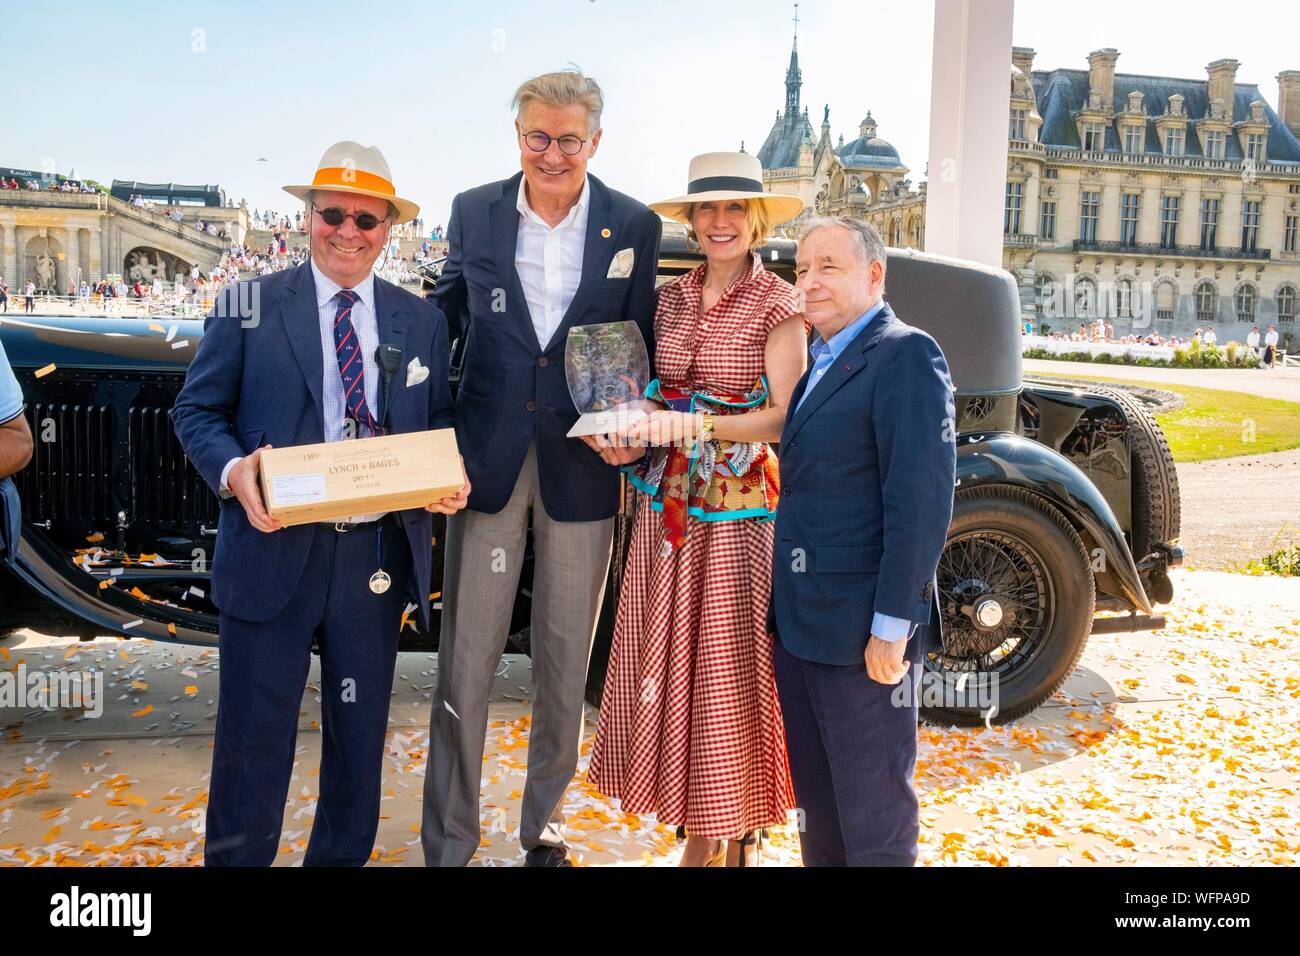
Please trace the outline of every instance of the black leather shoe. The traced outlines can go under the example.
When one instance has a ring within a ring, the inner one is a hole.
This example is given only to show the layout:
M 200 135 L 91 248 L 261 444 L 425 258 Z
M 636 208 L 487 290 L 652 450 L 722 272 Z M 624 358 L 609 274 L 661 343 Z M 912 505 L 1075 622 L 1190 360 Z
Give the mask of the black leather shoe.
M 568 850 L 560 847 L 538 847 L 526 852 L 525 866 L 532 867 L 573 867 L 572 862 L 568 858 Z

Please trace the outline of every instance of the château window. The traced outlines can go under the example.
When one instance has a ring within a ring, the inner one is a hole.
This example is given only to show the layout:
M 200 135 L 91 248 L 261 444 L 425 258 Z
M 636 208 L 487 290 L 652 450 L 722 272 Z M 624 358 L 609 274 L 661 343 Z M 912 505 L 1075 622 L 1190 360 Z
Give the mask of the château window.
M 1300 217 L 1293 215 L 1287 215 L 1284 222 L 1283 243 L 1283 249 L 1284 251 L 1293 253 L 1297 251 L 1297 233 L 1300 232 Z
M 1083 136 L 1084 150 L 1090 152 L 1100 152 L 1104 150 L 1105 126 L 1097 123 L 1084 123 L 1083 128 Z
M 1133 319 L 1133 280 L 1125 278 L 1117 282 L 1116 313 L 1118 318 Z
M 1089 276 L 1079 276 L 1075 282 L 1074 299 L 1075 317 L 1081 319 L 1097 318 L 1097 290 L 1094 280 Z
M 1079 238 L 1082 242 L 1091 243 L 1096 242 L 1099 215 L 1100 193 L 1095 191 L 1084 191 L 1081 197 Z
M 1265 144 L 1266 140 L 1263 134 L 1252 133 L 1247 135 L 1246 142 L 1246 159 L 1258 162 L 1263 162 L 1265 158 Z
M 1139 202 L 1139 194 L 1130 193 L 1122 195 L 1121 204 L 1120 243 L 1126 246 L 1134 246 L 1137 241 L 1137 233 Z
M 1024 184 L 1019 182 L 1008 182 L 1006 189 L 1006 198 L 1004 214 L 1004 234 L 1015 235 L 1021 233 L 1021 216 L 1023 201 L 1023 194 Z
M 1244 251 L 1256 251 L 1258 247 L 1258 238 L 1260 215 L 1260 200 L 1244 200 L 1242 211 L 1242 229 L 1241 246 Z
M 1129 154 L 1141 154 L 1144 150 L 1145 126 L 1130 124 L 1125 126 L 1124 141 L 1124 153 Z
M 1219 160 L 1223 158 L 1224 152 L 1224 133 L 1221 131 L 1207 131 L 1205 139 L 1205 154 L 1206 158 L 1214 160 Z
M 1026 110 L 1022 109 L 1012 109 L 1010 115 L 1010 129 L 1009 134 L 1011 139 L 1017 139 L 1021 140 L 1025 139 Z
M 1161 197 L 1161 221 L 1160 244 L 1161 248 L 1170 249 L 1174 248 L 1177 242 L 1177 231 L 1181 200 L 1179 196 L 1166 195 Z
M 1178 156 L 1180 157 L 1184 155 L 1184 129 L 1180 127 L 1170 127 L 1166 129 L 1165 140 L 1165 153 L 1169 156 Z
M 1255 316 L 1257 296 L 1255 287 L 1246 282 L 1237 289 L 1234 303 L 1238 322 L 1254 322 Z
M 1216 316 L 1218 301 L 1217 289 L 1212 281 L 1205 280 L 1195 288 L 1196 317 L 1198 322 L 1207 323 L 1212 323 Z
M 1044 170 L 1044 178 L 1049 179 L 1059 179 L 1059 171 L 1057 168 L 1049 167 Z M 1300 191 L 1294 188 L 1293 191 Z
M 1216 198 L 1206 198 L 1202 200 L 1201 215 L 1200 250 L 1205 251 L 1211 251 L 1217 249 L 1217 228 L 1219 216 L 1220 200 Z
M 1295 319 L 1297 295 L 1294 286 L 1287 284 L 1279 288 L 1277 294 L 1277 318 L 1279 324 L 1292 324 Z
M 1056 236 L 1056 201 L 1043 201 L 1040 205 L 1040 223 L 1039 234 L 1042 239 L 1055 240 Z
M 1159 285 L 1156 292 L 1156 319 L 1158 327 L 1164 330 L 1171 329 L 1178 301 L 1177 288 L 1170 280 Z

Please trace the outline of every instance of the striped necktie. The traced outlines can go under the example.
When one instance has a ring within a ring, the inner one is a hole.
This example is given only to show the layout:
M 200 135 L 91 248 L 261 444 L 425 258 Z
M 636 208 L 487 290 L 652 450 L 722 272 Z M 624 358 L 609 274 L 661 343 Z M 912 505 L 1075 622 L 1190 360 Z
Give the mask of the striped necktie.
M 334 338 L 336 345 L 336 357 L 344 389 L 345 403 L 352 420 L 356 422 L 359 431 L 361 425 L 366 425 L 370 435 L 377 435 L 379 430 L 365 398 L 364 379 L 364 364 L 362 359 L 359 340 L 350 317 L 354 305 L 359 299 L 358 293 L 350 289 L 343 289 L 333 296 L 338 305 L 334 325 Z

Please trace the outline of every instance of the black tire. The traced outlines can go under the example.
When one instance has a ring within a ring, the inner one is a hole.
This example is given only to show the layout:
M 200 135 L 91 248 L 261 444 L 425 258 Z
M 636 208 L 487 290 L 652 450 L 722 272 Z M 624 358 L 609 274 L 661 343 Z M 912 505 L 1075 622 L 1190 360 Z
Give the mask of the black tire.
M 1052 696 L 1072 674 L 1090 635 L 1095 606 L 1095 588 L 1087 551 L 1073 527 L 1055 507 L 1030 492 L 1002 486 L 957 492 L 953 516 L 938 573 L 939 601 L 944 630 L 942 639 L 926 649 L 921 715 L 929 723 L 972 726 L 984 723 L 992 699 L 991 722 L 1006 723 L 1028 714 Z M 990 597 L 1003 617 L 994 627 L 976 620 L 975 611 Z M 926 700 L 937 676 L 943 677 L 943 698 Z
M 1120 405 L 1127 419 L 1132 472 L 1132 555 L 1139 562 L 1153 551 L 1155 546 L 1171 542 L 1179 537 L 1181 522 L 1181 500 L 1176 465 L 1167 441 L 1157 422 L 1143 403 L 1125 390 L 1088 385 L 1088 389 L 1113 400 Z

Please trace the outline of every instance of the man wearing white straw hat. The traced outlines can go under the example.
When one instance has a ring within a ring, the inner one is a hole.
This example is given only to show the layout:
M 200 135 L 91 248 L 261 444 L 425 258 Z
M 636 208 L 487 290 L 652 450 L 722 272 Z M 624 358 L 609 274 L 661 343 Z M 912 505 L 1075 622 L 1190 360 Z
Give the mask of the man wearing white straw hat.
M 372 273 L 393 224 L 414 219 L 419 207 L 397 196 L 388 165 L 378 149 L 345 140 L 327 150 L 311 183 L 285 189 L 306 203 L 311 261 L 226 288 L 217 301 L 171 416 L 189 459 L 222 500 L 210 595 L 220 612 L 221 679 L 206 829 L 205 865 L 266 866 L 275 859 L 295 757 L 296 728 L 314 645 L 321 655 L 322 742 L 318 801 L 304 864 L 361 866 L 370 857 L 378 824 L 383 748 L 401 617 L 409 607 L 428 628 L 433 511 L 448 514 L 465 506 L 469 489 L 420 509 L 354 516 L 345 521 L 283 527 L 268 515 L 257 484 L 262 449 L 449 427 L 453 422 L 445 319 L 433 306 Z
M 561 803 L 578 761 L 588 660 L 604 591 L 620 485 L 617 466 L 643 453 L 566 436 L 578 415 L 566 383 L 564 355 L 568 331 L 575 326 L 634 321 L 653 355 L 653 314 L 661 220 L 642 204 L 609 188 L 585 170 L 599 143 L 603 96 L 597 83 L 574 70 L 533 77 L 516 90 L 516 137 L 523 171 L 510 178 L 468 190 L 454 198 L 448 230 L 449 256 L 433 295 L 465 347 L 456 405 L 457 435 L 474 491 L 468 509 L 448 522 L 438 686 L 433 699 L 422 833 L 426 865 L 455 866 L 467 864 L 480 844 L 480 785 L 490 689 L 505 643 L 530 526 L 534 544 L 531 621 L 532 675 L 535 694 L 519 836 L 530 866 L 568 866 Z

